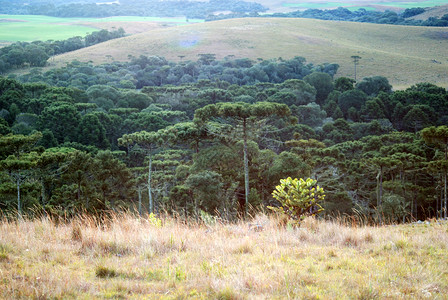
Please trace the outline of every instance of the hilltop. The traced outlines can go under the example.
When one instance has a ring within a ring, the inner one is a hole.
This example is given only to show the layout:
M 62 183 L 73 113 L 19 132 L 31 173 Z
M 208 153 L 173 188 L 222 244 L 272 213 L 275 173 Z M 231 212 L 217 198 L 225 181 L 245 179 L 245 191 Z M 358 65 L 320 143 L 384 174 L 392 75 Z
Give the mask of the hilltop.
M 114 61 L 127 61 L 129 56 L 151 55 L 162 56 L 172 61 L 187 60 L 197 60 L 200 53 L 214 53 L 218 60 L 230 55 L 239 58 L 261 59 L 291 58 L 297 56 L 305 57 L 307 61 L 316 64 L 328 62 L 341 64 L 338 75 L 353 77 L 353 64 L 351 56 L 356 55 L 362 57 L 358 69 L 358 78 L 377 75 L 386 76 L 395 88 L 407 87 L 418 82 L 430 82 L 443 86 L 448 86 L 448 61 L 446 55 L 448 47 L 448 28 L 421 27 L 326 21 L 306 19 L 254 18 L 233 19 L 182 26 L 157 29 L 100 44 L 87 48 L 57 56 L 49 67 L 60 67 L 73 60 L 88 61 L 98 64 Z

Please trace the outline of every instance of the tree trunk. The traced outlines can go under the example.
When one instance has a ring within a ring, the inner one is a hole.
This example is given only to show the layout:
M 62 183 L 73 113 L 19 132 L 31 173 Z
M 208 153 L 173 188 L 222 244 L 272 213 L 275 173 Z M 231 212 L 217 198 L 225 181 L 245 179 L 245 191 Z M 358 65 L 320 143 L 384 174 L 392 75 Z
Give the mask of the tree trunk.
M 17 200 L 18 215 L 19 219 L 22 219 L 21 201 L 20 196 L 20 178 L 17 178 L 17 182 L 16 180 L 17 186 L 17 199 L 18 201 Z
M 41 184 L 41 200 L 42 208 L 45 214 L 47 215 L 46 209 L 45 208 L 46 200 L 46 196 L 44 180 L 43 178 L 40 178 Z
M 440 214 L 441 216 L 443 212 L 443 218 L 445 218 L 446 220 L 447 214 L 447 205 L 446 207 L 447 202 L 446 200 L 447 196 L 446 187 L 447 189 L 446 176 L 446 170 L 445 170 L 443 175 L 444 187 L 443 204 L 443 208 Z M 448 159 L 448 145 L 446 142 L 445 144 L 445 161 L 447 161 Z
M 445 171 L 444 178 L 444 201 L 443 210 L 442 210 L 445 220 L 447 217 L 447 175 Z
M 152 195 L 151 183 L 152 167 L 152 158 L 150 154 L 149 156 L 149 162 L 148 179 L 148 187 L 149 205 L 149 213 L 153 213 L 154 211 L 154 205 Z
M 140 186 L 138 188 L 138 210 L 139 216 L 142 216 L 142 190 Z
M 383 185 L 383 166 L 380 166 L 379 177 L 379 183 L 378 200 L 378 204 L 377 202 L 378 208 L 377 206 L 378 211 L 379 223 L 382 224 L 382 214 L 383 212 L 382 207 L 382 203 Z
M 248 161 L 247 136 L 246 119 L 244 119 L 243 122 L 243 129 L 244 149 L 243 148 L 244 156 L 244 162 L 245 182 L 245 214 L 246 218 L 248 216 L 249 200 L 249 174 Z

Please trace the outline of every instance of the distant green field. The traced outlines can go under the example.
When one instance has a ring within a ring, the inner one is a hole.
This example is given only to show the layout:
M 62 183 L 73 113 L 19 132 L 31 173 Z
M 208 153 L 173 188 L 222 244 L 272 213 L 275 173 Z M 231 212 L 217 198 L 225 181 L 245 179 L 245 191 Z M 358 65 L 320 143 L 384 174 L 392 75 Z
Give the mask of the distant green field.
M 18 16 L 14 15 L 0 15 L 0 41 L 7 41 L 11 42 L 20 41 L 31 41 L 40 40 L 44 41 L 52 39 L 55 40 L 61 40 L 76 36 L 83 36 L 96 30 L 96 28 L 70 24 L 75 21 L 71 19 L 56 18 L 44 16 L 28 16 L 22 15 Z
M 76 36 L 83 36 L 99 29 L 94 27 L 94 23 L 117 22 L 117 27 L 119 27 L 121 22 L 161 22 L 179 24 L 187 24 L 186 18 L 166 18 L 144 17 L 121 17 L 99 18 L 58 18 L 45 16 L 23 15 L 0 15 L 0 42 L 32 41 L 39 40 L 45 41 L 50 39 L 55 40 L 61 40 Z M 202 22 L 202 20 L 190 19 L 187 23 L 193 23 Z M 91 23 L 92 26 L 80 25 L 83 23 Z

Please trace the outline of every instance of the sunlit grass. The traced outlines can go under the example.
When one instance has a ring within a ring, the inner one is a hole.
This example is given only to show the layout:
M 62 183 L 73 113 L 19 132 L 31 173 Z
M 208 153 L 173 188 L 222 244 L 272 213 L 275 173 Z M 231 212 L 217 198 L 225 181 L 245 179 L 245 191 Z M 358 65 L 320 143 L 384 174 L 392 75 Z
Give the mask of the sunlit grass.
M 250 298 L 273 299 L 364 299 L 443 298 L 448 292 L 448 224 L 438 223 L 376 227 L 352 227 L 333 222 L 308 219 L 297 229 L 279 228 L 275 219 L 261 215 L 249 223 L 263 223 L 263 231 L 253 231 L 247 222 L 202 226 L 195 222 L 188 226 L 170 218 L 164 219 L 162 227 L 153 226 L 150 220 L 122 214 L 100 224 L 93 219 L 84 216 L 67 223 L 57 224 L 47 219 L 18 222 L 3 220 L 0 224 L 0 299 L 30 298 L 79 298 L 83 299 L 108 298 L 150 298 L 245 299 Z

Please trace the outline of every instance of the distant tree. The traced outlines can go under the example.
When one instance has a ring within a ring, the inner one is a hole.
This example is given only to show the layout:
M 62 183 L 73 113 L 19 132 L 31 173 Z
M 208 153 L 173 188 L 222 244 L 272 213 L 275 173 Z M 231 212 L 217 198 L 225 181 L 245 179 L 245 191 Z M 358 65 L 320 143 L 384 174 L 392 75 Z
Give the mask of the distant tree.
M 288 107 L 283 104 L 264 102 L 259 102 L 254 104 L 242 103 L 220 103 L 208 105 L 195 111 L 195 121 L 200 123 L 202 122 L 206 122 L 212 118 L 216 117 L 227 118 L 239 122 L 242 127 L 242 135 L 244 146 L 243 150 L 244 154 L 245 192 L 245 210 L 246 216 L 248 215 L 249 203 L 249 178 L 248 155 L 247 143 L 248 139 L 248 123 L 255 118 L 257 119 L 270 117 L 275 115 L 282 117 L 290 115 L 290 111 Z
M 355 89 L 353 90 L 349 90 L 345 92 L 344 92 L 340 95 L 338 100 L 338 104 L 345 116 L 346 115 L 347 117 L 348 110 L 352 107 L 353 107 L 358 111 L 360 110 L 367 100 L 367 95 L 363 92 L 361 90 Z
M 57 103 L 59 104 L 52 105 L 45 108 L 40 116 L 39 115 L 38 128 L 39 130 L 43 130 L 47 129 L 52 131 L 54 136 L 60 144 L 66 141 L 76 141 L 77 137 L 77 132 L 78 124 L 80 119 L 80 115 L 76 107 L 70 104 L 62 103 Z
M 98 117 L 94 114 L 85 114 L 81 119 L 77 129 L 78 130 L 77 137 L 77 142 L 87 145 L 92 145 L 98 148 L 102 149 L 106 149 L 109 145 L 109 144 L 106 138 L 105 130 Z
M 310 74 L 306 76 L 305 76 L 303 80 L 310 84 L 312 86 L 316 89 L 316 102 L 321 105 L 323 104 L 328 95 L 332 92 L 334 88 L 333 81 L 332 77 L 329 74 L 325 73 L 318 72 L 314 72 Z
M 357 65 L 358 65 L 361 58 L 360 56 L 355 55 L 350 57 L 352 58 L 354 65 L 354 80 L 356 83 L 357 79 Z
M 345 77 L 338 77 L 334 82 L 334 89 L 338 91 L 343 92 L 354 89 L 354 85 L 356 81 L 353 79 Z
M 390 93 L 392 90 L 392 86 L 391 86 L 386 78 L 382 76 L 372 76 L 374 77 L 370 77 L 362 78 L 364 79 L 356 84 L 356 88 L 364 92 L 366 95 L 371 96 L 376 96 L 381 92 Z

